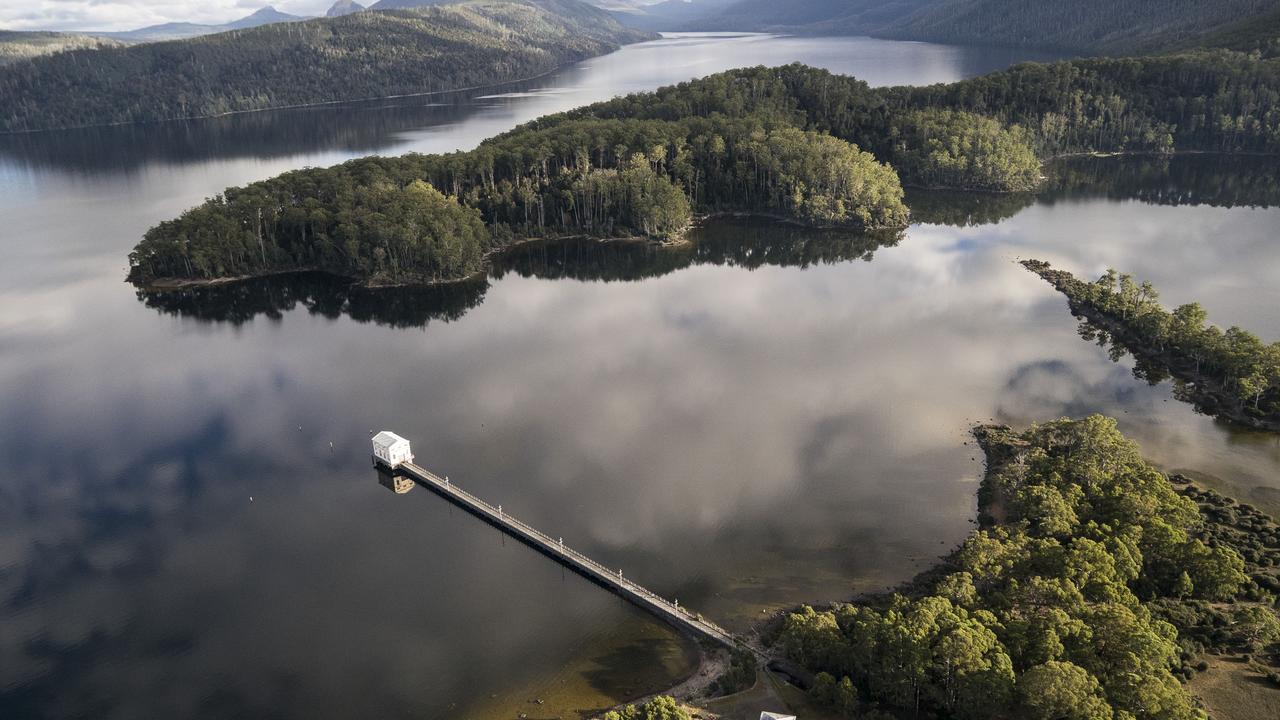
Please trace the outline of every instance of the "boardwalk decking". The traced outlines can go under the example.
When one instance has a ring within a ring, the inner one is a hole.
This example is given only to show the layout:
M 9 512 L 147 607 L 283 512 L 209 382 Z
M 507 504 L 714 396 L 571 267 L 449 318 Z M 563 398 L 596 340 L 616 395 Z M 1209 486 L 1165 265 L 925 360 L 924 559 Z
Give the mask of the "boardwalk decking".
M 540 552 L 682 631 L 731 649 L 746 648 L 763 658 L 764 652 L 740 641 L 727 631 L 697 614 L 664 599 L 640 585 L 624 577 L 620 570 L 610 569 L 517 519 L 499 507 L 495 507 L 414 463 L 402 463 L 397 470 L 483 520 L 495 526 Z

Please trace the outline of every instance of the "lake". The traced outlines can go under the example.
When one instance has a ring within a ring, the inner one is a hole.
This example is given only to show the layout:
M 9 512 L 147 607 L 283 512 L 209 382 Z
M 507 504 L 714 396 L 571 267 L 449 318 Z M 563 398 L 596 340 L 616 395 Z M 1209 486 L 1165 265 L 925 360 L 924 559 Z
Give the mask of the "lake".
M 1206 157 L 1087 160 L 1054 165 L 1047 189 L 1032 197 L 911 193 L 917 223 L 900 235 L 848 236 L 745 221 L 711 223 L 678 249 L 621 243 L 534 244 L 503 258 L 487 280 L 457 287 L 369 293 L 317 276 L 282 277 L 209 291 L 142 297 L 124 282 L 127 253 L 146 228 L 231 185 L 366 154 L 457 150 L 540 115 L 741 65 L 803 61 L 882 84 L 947 82 L 1029 58 L 1023 53 L 856 39 L 681 34 L 594 59 L 538 80 L 490 90 L 243 115 L 212 120 L 0 137 L 0 642 L 0 717 L 569 717 L 667 686 L 693 667 L 692 648 L 663 626 L 427 492 L 390 493 L 370 466 L 369 432 L 389 428 L 411 438 L 419 463 L 657 591 L 738 631 L 777 607 L 837 600 L 904 580 L 959 542 L 971 528 L 982 459 L 967 435 L 970 424 L 994 419 L 1019 424 L 1093 412 L 1112 413 L 1152 460 L 1270 509 L 1280 506 L 1280 445 L 1275 436 L 1232 431 L 1132 376 L 1130 364 L 1079 338 L 1064 299 L 1014 261 L 1033 256 L 1090 277 L 1112 266 L 1156 283 L 1167 305 L 1200 300 L 1216 322 L 1280 338 L 1278 172 L 1266 162 Z

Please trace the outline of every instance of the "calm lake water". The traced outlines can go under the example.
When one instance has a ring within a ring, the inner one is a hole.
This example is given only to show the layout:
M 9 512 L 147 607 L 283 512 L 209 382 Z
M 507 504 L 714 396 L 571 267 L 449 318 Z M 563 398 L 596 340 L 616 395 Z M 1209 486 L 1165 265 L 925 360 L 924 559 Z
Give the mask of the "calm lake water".
M 1156 282 L 1168 304 L 1200 300 L 1216 320 L 1280 338 L 1277 172 L 1266 163 L 1206 158 L 1088 160 L 1054 168 L 1054 182 L 1038 197 L 912 195 L 919 222 L 900 236 L 848 237 L 755 223 L 720 223 L 698 231 L 691 246 L 664 250 L 629 244 L 531 245 L 503 261 L 488 280 L 468 287 L 372 294 L 314 277 L 285 278 L 187 295 L 140 297 L 124 281 L 126 254 L 145 229 L 229 185 L 373 152 L 452 151 L 544 113 L 742 65 L 806 61 L 883 84 L 943 82 L 1020 60 L 1006 52 L 854 39 L 681 36 L 633 47 L 513 88 L 180 123 L 0 138 L 0 647 L 0 717 L 568 717 L 664 686 L 691 668 L 690 648 L 665 628 L 426 492 L 389 493 L 369 466 L 369 431 L 390 428 L 412 439 L 420 462 L 605 563 L 735 629 L 784 604 L 830 601 L 906 579 L 970 530 L 980 462 L 966 429 L 991 417 L 1018 424 L 1097 411 L 1113 413 L 1161 466 L 1200 472 L 1226 491 L 1273 508 L 1280 503 L 1280 448 L 1274 436 L 1232 432 L 1131 376 L 1130 365 L 1079 339 L 1063 299 L 1013 261 L 1033 256 L 1091 276 L 1111 265 Z

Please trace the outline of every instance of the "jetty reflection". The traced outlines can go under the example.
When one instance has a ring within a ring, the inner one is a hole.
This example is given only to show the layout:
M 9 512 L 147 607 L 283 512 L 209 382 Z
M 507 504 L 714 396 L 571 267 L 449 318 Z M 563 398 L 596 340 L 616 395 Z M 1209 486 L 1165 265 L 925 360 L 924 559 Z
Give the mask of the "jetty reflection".
M 401 473 L 395 472 L 390 472 L 381 467 L 374 467 L 377 478 L 378 484 L 398 495 L 402 495 L 411 491 L 416 484 L 412 479 Z

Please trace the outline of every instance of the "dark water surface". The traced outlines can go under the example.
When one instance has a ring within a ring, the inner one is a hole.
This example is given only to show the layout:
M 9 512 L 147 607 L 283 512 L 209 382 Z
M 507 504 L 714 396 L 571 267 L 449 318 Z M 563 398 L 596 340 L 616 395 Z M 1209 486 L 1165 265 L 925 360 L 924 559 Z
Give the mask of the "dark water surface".
M 1035 256 L 1090 276 L 1112 265 L 1156 282 L 1168 303 L 1201 300 L 1216 321 L 1280 338 L 1277 176 L 1268 163 L 1196 158 L 1071 162 L 1040 196 L 912 195 L 919 223 L 901 236 L 840 236 L 747 221 L 707 226 L 684 248 L 584 243 L 522 247 L 476 285 L 370 294 L 321 277 L 298 276 L 180 295 L 140 297 L 123 281 L 126 254 L 143 230 L 226 186 L 365 153 L 452 150 L 544 113 L 741 64 L 805 61 L 885 83 L 946 81 L 1017 60 L 1002 52 L 853 39 L 681 37 L 626 49 L 513 90 L 251 115 L 210 121 L 0 138 L 0 717 L 565 717 L 660 687 L 690 669 L 689 648 L 660 625 L 420 489 L 400 496 L 380 486 L 368 460 L 368 431 L 390 427 L 413 439 L 420 462 L 655 589 L 738 629 L 778 605 L 832 600 L 909 577 L 969 531 L 980 464 L 966 437 L 968 423 L 994 417 L 1018 423 L 1097 411 L 1113 413 L 1159 464 L 1206 473 L 1222 488 L 1255 502 L 1280 504 L 1280 447 L 1273 436 L 1232 432 L 1142 382 L 1078 336 L 1063 299 L 1012 261 Z

